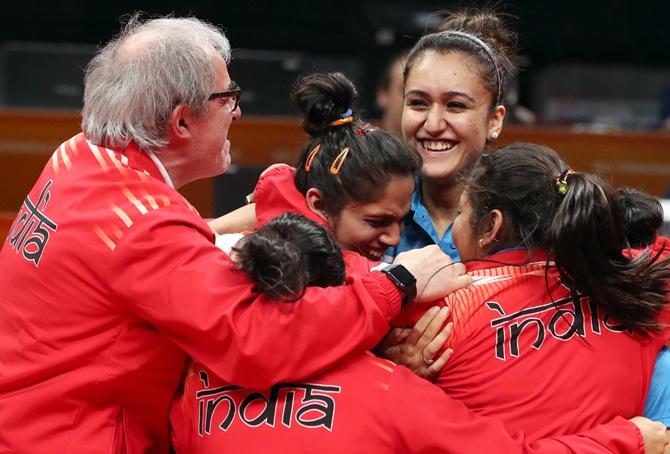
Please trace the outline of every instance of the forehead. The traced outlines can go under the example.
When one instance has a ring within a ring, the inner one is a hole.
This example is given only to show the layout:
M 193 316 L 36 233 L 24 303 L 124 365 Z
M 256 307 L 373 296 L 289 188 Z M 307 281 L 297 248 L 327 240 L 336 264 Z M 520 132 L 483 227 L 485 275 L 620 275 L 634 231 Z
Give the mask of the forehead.
M 419 88 L 430 92 L 461 91 L 465 91 L 469 93 L 484 95 L 488 93 L 478 72 L 478 64 L 476 60 L 464 53 L 457 51 L 445 53 L 439 53 L 435 51 L 427 51 L 417 58 L 410 68 L 406 82 L 406 89 Z
M 409 210 L 412 195 L 414 188 L 414 177 L 409 176 L 395 176 L 391 178 L 385 188 L 381 191 L 376 199 L 370 202 L 350 201 L 344 208 L 357 213 L 368 215 L 373 215 L 401 217 Z

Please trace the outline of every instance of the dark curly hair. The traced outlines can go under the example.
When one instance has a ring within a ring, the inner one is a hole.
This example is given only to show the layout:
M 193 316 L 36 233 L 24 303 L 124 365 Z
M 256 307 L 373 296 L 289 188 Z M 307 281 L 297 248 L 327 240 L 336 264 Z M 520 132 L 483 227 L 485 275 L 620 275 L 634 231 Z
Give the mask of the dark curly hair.
M 621 209 L 624 223 L 626 237 L 630 247 L 636 248 L 645 247 L 652 244 L 655 240 L 658 232 L 663 224 L 663 209 L 658 199 L 642 191 L 631 188 L 618 188 L 618 193 L 619 205 Z
M 342 285 L 345 278 L 345 267 L 341 251 L 331 236 L 325 229 L 314 222 L 298 214 L 286 213 L 271 220 L 256 231 L 242 238 L 233 249 L 239 268 L 255 282 L 258 291 L 262 291 L 272 298 L 287 301 L 297 300 L 302 294 L 306 286 L 317 286 L 321 287 Z

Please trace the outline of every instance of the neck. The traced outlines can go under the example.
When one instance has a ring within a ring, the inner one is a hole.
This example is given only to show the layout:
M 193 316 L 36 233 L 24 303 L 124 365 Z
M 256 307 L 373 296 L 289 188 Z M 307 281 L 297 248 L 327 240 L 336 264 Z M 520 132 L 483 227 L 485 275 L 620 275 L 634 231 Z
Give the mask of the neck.
M 431 180 L 422 178 L 421 182 L 422 188 L 422 200 L 428 211 L 434 226 L 437 232 L 441 237 L 455 218 L 457 214 L 459 199 L 463 188 L 461 184 L 457 183 L 443 184 L 437 184 L 435 180 Z
M 160 158 L 155 152 L 151 151 L 147 151 L 146 153 L 158 169 L 161 175 L 165 181 L 168 185 L 174 188 L 181 187 L 175 183 L 175 179 L 171 174 L 168 169 Z
M 164 148 L 153 152 L 153 158 L 154 162 L 159 161 L 160 165 L 157 164 L 163 176 L 167 181 L 172 183 L 173 187 L 177 189 L 194 180 L 182 170 L 188 168 L 185 164 L 187 161 L 183 158 L 184 154 L 182 150 L 178 152 L 170 148 Z M 166 173 L 169 179 L 165 178 Z M 151 157 L 151 153 L 147 154 Z

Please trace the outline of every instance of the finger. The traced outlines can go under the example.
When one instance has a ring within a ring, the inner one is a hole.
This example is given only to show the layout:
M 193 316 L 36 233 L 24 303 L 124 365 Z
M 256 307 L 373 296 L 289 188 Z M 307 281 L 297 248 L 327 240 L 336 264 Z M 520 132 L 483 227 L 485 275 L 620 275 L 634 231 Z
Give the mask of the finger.
M 460 289 L 469 287 L 473 282 L 472 277 L 468 275 L 462 275 L 451 279 L 450 284 L 451 284 L 450 289 L 450 293 Z
M 433 359 L 437 352 L 443 349 L 444 345 L 451 335 L 453 331 L 453 322 L 448 322 L 435 338 L 423 349 L 425 359 Z
M 427 345 L 431 343 L 437 336 L 439 336 L 446 321 L 449 315 L 449 309 L 447 306 L 440 308 L 439 312 L 435 315 L 428 325 L 417 343 L 417 348 L 420 348 L 422 352 Z M 431 359 L 440 348 L 431 351 L 429 356 L 425 359 Z
M 403 342 L 409 335 L 413 330 L 410 328 L 395 328 L 391 330 L 383 340 L 381 344 L 384 349 L 395 346 Z
M 426 378 L 432 381 L 436 377 L 437 377 L 453 353 L 453 350 L 449 348 L 444 351 L 435 361 L 432 365 L 427 368 Z
M 412 332 L 412 328 L 401 328 L 403 329 L 398 329 L 397 334 L 399 343 L 405 341 Z
M 463 275 L 466 273 L 466 269 L 465 265 L 461 262 L 456 262 L 451 265 L 451 272 L 452 272 L 457 276 Z
M 415 345 L 418 341 L 427 327 L 433 319 L 439 312 L 439 306 L 433 306 L 424 313 L 414 326 L 410 335 L 407 337 L 406 342 L 408 344 Z

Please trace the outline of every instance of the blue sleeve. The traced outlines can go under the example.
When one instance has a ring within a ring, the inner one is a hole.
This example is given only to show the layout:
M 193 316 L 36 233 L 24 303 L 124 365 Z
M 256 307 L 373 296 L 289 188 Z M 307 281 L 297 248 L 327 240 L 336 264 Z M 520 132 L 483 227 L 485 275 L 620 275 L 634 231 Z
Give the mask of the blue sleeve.
M 656 363 L 650 386 L 644 413 L 645 417 L 662 422 L 668 427 L 670 427 L 670 350 L 667 348 L 663 348 L 658 357 Z

